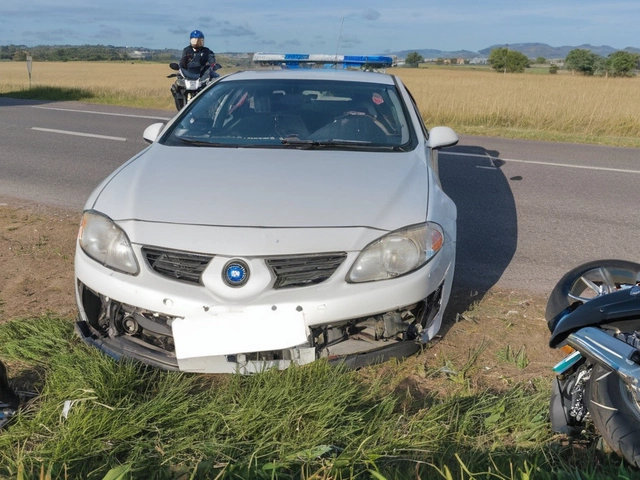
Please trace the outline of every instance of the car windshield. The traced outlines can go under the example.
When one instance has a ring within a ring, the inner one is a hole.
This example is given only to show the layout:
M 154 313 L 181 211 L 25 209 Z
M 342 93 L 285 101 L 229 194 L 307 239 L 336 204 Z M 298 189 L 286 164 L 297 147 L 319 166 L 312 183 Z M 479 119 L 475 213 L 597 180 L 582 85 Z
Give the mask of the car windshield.
M 166 145 L 242 147 L 357 149 L 389 150 L 394 151 L 405 150 L 413 141 L 412 130 L 395 85 L 340 80 L 336 81 L 301 79 L 258 79 L 254 80 L 229 80 L 219 82 L 195 100 L 159 142 Z

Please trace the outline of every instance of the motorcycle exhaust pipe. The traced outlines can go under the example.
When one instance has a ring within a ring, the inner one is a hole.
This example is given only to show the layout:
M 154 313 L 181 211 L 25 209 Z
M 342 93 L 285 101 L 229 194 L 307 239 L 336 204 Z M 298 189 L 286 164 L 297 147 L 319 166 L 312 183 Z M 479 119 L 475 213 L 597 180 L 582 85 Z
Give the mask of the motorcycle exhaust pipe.
M 567 343 L 586 357 L 593 361 L 601 363 L 618 374 L 621 378 L 631 389 L 638 401 L 640 401 L 640 351 L 629 344 L 607 334 L 603 330 L 591 327 L 585 327 L 569 335 L 567 339 Z

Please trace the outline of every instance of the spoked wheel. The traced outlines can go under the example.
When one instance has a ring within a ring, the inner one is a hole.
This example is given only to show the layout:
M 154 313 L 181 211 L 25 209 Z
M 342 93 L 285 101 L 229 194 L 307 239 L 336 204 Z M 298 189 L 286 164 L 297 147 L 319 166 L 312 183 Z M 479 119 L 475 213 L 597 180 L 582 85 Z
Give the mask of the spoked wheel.
M 569 298 L 578 301 L 585 302 L 597 297 L 608 294 L 621 289 L 630 287 L 635 285 L 637 281 L 637 272 L 633 269 L 618 268 L 610 266 L 599 266 L 591 270 L 586 271 L 576 279 L 568 293 Z
M 550 328 L 552 328 L 556 317 L 568 308 L 574 308 L 598 297 L 612 293 L 619 290 L 637 285 L 640 280 L 640 264 L 622 260 L 598 260 L 578 266 L 564 275 L 556 285 L 551 294 L 548 301 L 545 316 Z

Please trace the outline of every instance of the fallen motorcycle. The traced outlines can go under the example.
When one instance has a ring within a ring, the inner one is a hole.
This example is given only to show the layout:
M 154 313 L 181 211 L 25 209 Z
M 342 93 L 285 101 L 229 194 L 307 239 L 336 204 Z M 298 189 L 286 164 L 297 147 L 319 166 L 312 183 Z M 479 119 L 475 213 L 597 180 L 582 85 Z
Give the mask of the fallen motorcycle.
M 217 72 L 222 66 L 217 63 L 201 70 L 200 72 L 194 72 L 181 67 L 178 63 L 172 62 L 169 65 L 172 70 L 178 71 L 167 76 L 167 78 L 177 78 L 171 87 L 171 91 L 174 98 L 175 104 L 178 111 L 182 109 L 189 101 L 203 89 L 214 79 L 220 76 Z
M 20 399 L 10 386 L 9 384 L 5 365 L 0 360 L 0 428 L 4 427 L 16 413 L 19 407 Z
M 568 355 L 553 368 L 555 373 L 550 402 L 551 430 L 567 434 L 577 434 L 583 430 L 586 421 L 590 420 L 612 450 L 636 467 L 640 466 L 640 264 L 621 260 L 599 260 L 580 265 L 565 274 L 552 291 L 548 301 L 545 315 L 551 334 L 550 347 L 560 349 Z

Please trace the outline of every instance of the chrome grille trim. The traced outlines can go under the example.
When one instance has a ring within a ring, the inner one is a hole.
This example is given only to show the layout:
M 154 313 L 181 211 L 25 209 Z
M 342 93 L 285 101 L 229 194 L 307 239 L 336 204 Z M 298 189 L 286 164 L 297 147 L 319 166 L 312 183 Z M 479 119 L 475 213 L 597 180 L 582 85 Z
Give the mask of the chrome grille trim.
M 161 275 L 171 279 L 201 285 L 201 275 L 213 258 L 213 255 L 209 255 L 154 247 L 145 246 L 141 249 L 144 257 L 148 265 L 156 272 Z
M 331 253 L 275 257 L 266 258 L 265 262 L 277 278 L 273 288 L 277 289 L 310 286 L 318 284 L 328 279 L 338 268 L 347 257 L 346 252 L 335 252 Z

